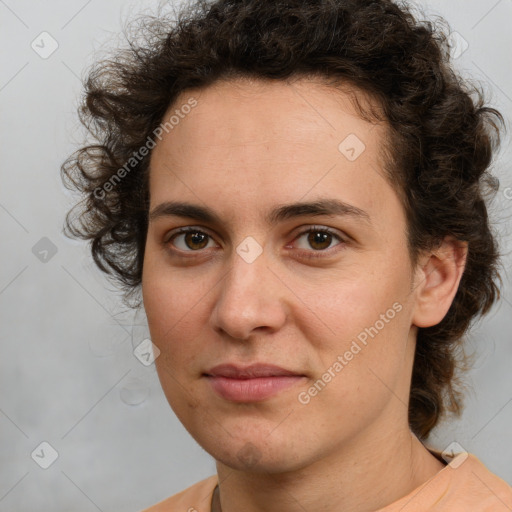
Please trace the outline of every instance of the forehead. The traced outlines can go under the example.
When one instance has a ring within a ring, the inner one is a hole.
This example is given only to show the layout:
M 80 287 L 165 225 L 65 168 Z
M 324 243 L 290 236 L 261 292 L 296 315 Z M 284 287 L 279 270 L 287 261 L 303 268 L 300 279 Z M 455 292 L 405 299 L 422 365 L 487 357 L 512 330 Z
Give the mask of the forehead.
M 198 103 L 191 109 L 184 109 L 179 121 L 157 144 L 152 153 L 150 168 L 150 195 L 152 204 L 171 199 L 190 198 L 221 210 L 229 205 L 237 204 L 239 214 L 246 205 L 268 207 L 305 198 L 310 200 L 333 195 L 364 209 L 384 204 L 392 190 L 384 177 L 383 145 L 387 134 L 385 123 L 369 122 L 362 118 L 353 102 L 354 94 L 362 102 L 370 100 L 361 93 L 348 88 L 342 91 L 308 79 L 293 82 L 248 80 L 218 82 L 207 88 L 183 91 L 164 116 L 164 121 L 193 99 Z
M 380 128 L 375 135 L 385 135 L 386 129 L 383 123 L 370 123 L 364 120 L 353 104 L 355 98 L 360 105 L 376 107 L 376 102 L 363 92 L 345 84 L 336 89 L 316 80 L 305 78 L 289 82 L 278 80 L 260 80 L 244 78 L 235 80 L 221 80 L 204 89 L 183 91 L 169 109 L 170 114 L 189 101 L 193 95 L 198 104 L 186 117 L 187 123 L 181 122 L 178 138 L 194 139 L 194 144 L 235 146 L 238 142 L 245 145 L 274 142 L 281 144 L 287 140 L 316 146 L 321 138 L 326 144 L 331 140 L 336 143 L 339 137 L 351 130 L 357 133 L 361 139 L 366 138 L 369 144 L 380 141 L 369 140 L 368 133 L 380 124 Z
M 352 163 L 362 152 L 366 163 L 374 165 L 376 172 L 384 169 L 383 146 L 387 138 L 387 126 L 382 122 L 369 122 L 363 119 L 354 104 L 354 97 L 365 109 L 368 104 L 374 111 L 377 103 L 362 92 L 346 84 L 339 90 L 313 79 L 303 78 L 289 83 L 278 80 L 261 80 L 245 78 L 234 80 L 223 80 L 201 89 L 189 89 L 181 93 L 165 114 L 162 123 L 173 117 L 173 125 L 153 151 L 152 161 L 159 159 L 175 164 L 185 161 L 189 169 L 194 163 L 218 157 L 210 162 L 209 169 L 215 168 L 220 156 L 224 161 L 230 158 L 252 158 L 252 164 L 267 159 L 284 160 L 288 163 L 319 158 L 319 154 L 327 152 L 337 158 L 343 155 Z M 188 107 L 193 100 L 195 107 Z

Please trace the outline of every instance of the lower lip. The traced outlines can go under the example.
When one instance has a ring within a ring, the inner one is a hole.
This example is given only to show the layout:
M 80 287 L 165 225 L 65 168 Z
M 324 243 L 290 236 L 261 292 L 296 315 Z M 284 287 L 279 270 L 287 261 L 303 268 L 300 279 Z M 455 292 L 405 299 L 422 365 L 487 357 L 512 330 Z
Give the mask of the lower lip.
M 214 391 L 224 399 L 236 402 L 251 402 L 260 401 L 275 395 L 281 391 L 290 387 L 301 381 L 305 377 L 296 375 L 298 376 L 284 376 L 264 377 L 245 379 L 240 379 L 217 376 L 206 376 Z

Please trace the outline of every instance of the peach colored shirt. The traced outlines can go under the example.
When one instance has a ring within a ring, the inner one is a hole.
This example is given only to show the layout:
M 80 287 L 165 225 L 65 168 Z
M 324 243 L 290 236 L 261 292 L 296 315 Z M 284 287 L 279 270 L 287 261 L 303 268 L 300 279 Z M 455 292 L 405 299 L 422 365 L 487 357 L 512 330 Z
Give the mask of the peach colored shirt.
M 435 475 L 407 495 L 375 512 L 512 512 L 512 487 L 496 475 L 489 471 L 479 459 L 472 454 L 460 453 L 454 457 L 452 461 Z M 213 492 L 218 482 L 217 475 L 213 475 L 205 479 L 141 512 L 211 512 L 211 504 Z

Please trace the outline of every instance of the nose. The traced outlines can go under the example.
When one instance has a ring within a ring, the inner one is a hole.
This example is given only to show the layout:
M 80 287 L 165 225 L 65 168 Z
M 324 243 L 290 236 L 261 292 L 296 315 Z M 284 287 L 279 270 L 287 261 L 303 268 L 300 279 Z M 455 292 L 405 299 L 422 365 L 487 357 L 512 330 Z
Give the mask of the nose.
M 211 316 L 212 327 L 217 331 L 226 334 L 233 339 L 246 340 L 255 332 L 264 331 L 274 332 L 283 326 L 286 321 L 285 293 L 287 289 L 274 270 L 270 268 L 265 251 L 249 264 L 238 253 L 234 252 L 230 265 L 230 269 L 219 284 L 220 289 Z

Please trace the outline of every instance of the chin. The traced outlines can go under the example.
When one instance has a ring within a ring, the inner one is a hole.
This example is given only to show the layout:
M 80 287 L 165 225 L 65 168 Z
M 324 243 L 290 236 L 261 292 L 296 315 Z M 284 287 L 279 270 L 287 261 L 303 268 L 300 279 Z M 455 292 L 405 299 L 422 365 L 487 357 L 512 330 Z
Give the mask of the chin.
M 296 447 L 284 445 L 277 440 L 275 445 L 267 441 L 258 441 L 254 439 L 250 441 L 239 440 L 235 441 L 231 439 L 229 446 L 222 446 L 218 443 L 214 444 L 211 448 L 203 445 L 203 448 L 210 453 L 215 460 L 235 470 L 246 472 L 268 474 L 279 474 L 295 471 L 308 464 L 306 457 L 302 458 L 297 452 Z

